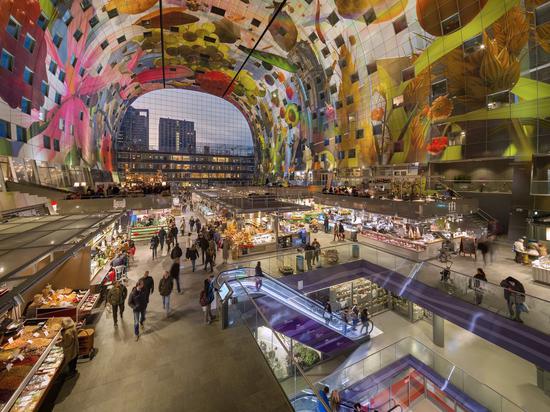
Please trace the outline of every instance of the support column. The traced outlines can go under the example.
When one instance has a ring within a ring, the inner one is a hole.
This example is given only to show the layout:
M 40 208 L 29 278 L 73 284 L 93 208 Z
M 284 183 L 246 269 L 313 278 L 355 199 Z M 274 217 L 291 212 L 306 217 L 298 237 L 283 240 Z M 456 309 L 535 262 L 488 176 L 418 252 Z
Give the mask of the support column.
M 433 314 L 433 343 L 438 346 L 440 347 L 444 347 L 444 319 L 441 317 L 435 314 Z
M 18 183 L 18 179 L 13 162 L 13 159 L 10 155 L 8 158 L 8 163 L 13 181 L 13 182 Z
M 34 177 L 34 183 L 38 184 L 42 184 L 39 173 L 38 167 L 36 162 L 37 161 L 33 159 L 29 162 L 31 162 L 31 166 L 33 171 Z
M 1 165 L 0 168 L 0 192 L 7 192 L 7 188 L 6 188 L 4 175 Z
M 537 366 L 537 386 L 544 391 L 544 393 L 548 396 L 550 396 L 550 371 L 545 370 L 542 368 Z

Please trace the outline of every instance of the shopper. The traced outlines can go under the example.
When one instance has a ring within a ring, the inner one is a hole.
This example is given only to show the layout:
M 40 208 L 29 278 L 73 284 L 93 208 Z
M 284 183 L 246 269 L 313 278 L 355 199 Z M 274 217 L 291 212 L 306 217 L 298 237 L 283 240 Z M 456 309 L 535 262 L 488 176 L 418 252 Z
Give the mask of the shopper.
M 499 285 L 504 288 L 504 297 L 507 302 L 509 313 L 511 318 L 519 322 L 524 323 L 521 319 L 521 312 L 528 310 L 524 303 L 525 301 L 525 290 L 522 284 L 516 279 L 510 276 L 503 280 Z
M 179 262 L 183 254 L 181 247 L 180 247 L 178 242 L 176 241 L 175 245 L 170 254 L 171 259 L 175 262 Z
M 128 305 L 132 308 L 134 317 L 134 326 L 135 340 L 138 341 L 140 332 L 139 327 L 143 327 L 143 323 L 145 319 L 145 313 L 147 305 L 147 293 L 144 289 L 144 284 L 142 280 L 139 280 L 136 286 L 132 290 L 128 299 Z
M 345 308 L 344 308 L 341 313 L 341 315 L 343 323 L 343 329 L 342 331 L 344 336 L 347 334 L 348 322 L 349 321 L 347 309 Z
M 194 217 L 191 217 L 189 221 L 190 232 L 193 232 L 194 224 L 195 226 L 195 221 Z
M 198 217 L 195 222 L 195 225 L 197 234 L 200 233 L 202 225 Z
M 170 296 L 172 292 L 173 288 L 173 275 L 167 271 L 165 271 L 159 283 L 159 293 L 162 298 L 163 308 L 165 311 L 165 316 L 168 317 L 170 312 Z M 178 278 L 177 285 L 179 290 L 179 264 L 175 263 L 172 265 L 178 265 L 178 273 L 177 280 Z
M 182 293 L 180 286 L 180 264 L 176 259 L 172 264 L 171 268 L 169 273 L 171 277 L 175 282 L 177 287 L 177 291 L 179 295 L 180 294 Z
M 196 259 L 198 258 L 199 254 L 197 250 L 197 248 L 195 244 L 192 244 L 190 248 L 188 250 L 186 254 L 186 258 L 190 260 L 192 264 L 192 271 L 195 272 L 196 264 Z
M 199 234 L 197 240 L 198 246 L 200 247 L 202 254 L 202 262 L 204 265 L 205 261 L 205 258 L 207 250 L 209 246 L 209 242 L 208 241 L 204 236 L 203 234 Z
M 320 263 L 321 246 L 317 238 L 314 238 L 314 240 L 312 243 L 313 249 L 314 247 L 313 256 L 313 263 L 316 264 Z
M 486 240 L 485 239 L 481 239 L 478 241 L 477 248 L 477 249 L 481 252 L 484 266 L 488 265 L 487 264 L 487 258 L 489 251 L 489 247 Z
M 479 268 L 478 267 L 477 272 L 474 276 L 474 280 L 473 284 L 475 296 L 475 301 L 476 305 L 480 305 L 482 303 L 483 295 L 483 286 L 481 282 L 487 282 L 487 278 L 483 270 L 484 269 Z
M 171 232 L 175 243 L 177 244 L 177 236 L 179 232 L 177 227 L 175 223 L 174 223 L 171 228 L 170 230 Z
M 213 257 L 213 262 L 215 263 L 217 255 L 217 245 L 215 241 L 213 236 L 211 236 L 209 242 L 209 246 L 208 246 Z
M 185 235 L 186 221 L 184 216 L 182 216 L 180 226 L 180 230 L 183 237 Z
M 264 274 L 261 266 L 261 262 L 259 260 L 255 268 L 255 286 L 257 291 L 261 291 L 260 290 L 263 284 L 263 280 Z
M 231 246 L 231 240 L 227 237 L 226 236 L 223 240 L 222 247 L 222 251 L 223 263 L 226 264 L 227 264 L 229 258 Z
M 318 401 L 317 410 L 319 412 L 330 412 L 328 408 L 326 407 L 330 407 L 330 401 L 328 397 L 329 395 L 330 390 L 328 386 L 324 386 L 319 392 L 319 396 L 322 401 L 322 402 Z
M 313 266 L 312 263 L 313 258 L 314 254 L 314 249 L 310 243 L 309 242 L 305 245 L 304 249 L 306 262 L 308 271 L 311 271 Z
M 120 309 L 120 316 L 122 320 L 125 307 L 125 303 L 128 293 L 128 292 L 127 288 L 125 284 L 127 281 L 127 279 L 123 279 L 122 281 L 118 281 L 122 292 L 122 297 L 119 309 Z
M 211 312 L 211 305 L 214 300 L 214 278 L 215 277 L 211 276 L 204 280 L 204 284 L 203 289 L 200 294 L 199 301 L 201 305 L 202 309 L 204 313 L 204 318 L 205 324 L 210 324 L 214 318 Z
M 158 235 L 155 234 L 151 237 L 150 242 L 150 248 L 152 251 L 152 260 L 156 259 L 157 257 L 157 251 L 159 244 L 159 239 Z
M 165 229 L 162 226 L 158 233 L 159 240 L 160 246 L 160 250 L 161 254 L 162 254 L 164 246 L 166 239 L 167 234 Z
M 168 231 L 167 238 L 167 254 L 169 254 L 170 253 L 175 241 L 173 235 L 171 231 Z
M 214 262 L 214 255 L 212 250 L 209 246 L 206 251 L 205 256 L 204 270 L 206 271 L 209 264 L 210 264 L 210 271 L 213 272 Z
M 338 223 L 336 222 L 334 223 L 333 236 L 333 242 L 339 239 L 339 230 Z
M 328 216 L 326 213 L 324 216 L 324 232 L 328 234 L 329 232 L 329 221 Z
M 77 364 L 79 349 L 78 335 L 74 321 L 70 318 L 67 317 L 62 319 L 61 340 L 59 345 L 63 350 L 64 357 L 63 362 L 63 368 L 67 367 L 68 371 L 66 375 L 67 378 L 71 378 L 75 376 L 77 371 Z
M 364 410 L 360 403 L 359 404 L 358 402 L 353 405 L 353 412 L 364 412 Z
M 146 311 L 149 301 L 150 295 L 152 295 L 154 291 L 154 279 L 150 276 L 149 271 L 145 271 L 144 275 L 140 280 L 143 284 L 143 288 L 145 295 L 145 307 L 143 311 L 143 315 L 141 321 L 142 327 L 145 320 L 146 316 Z
M 189 232 L 187 237 L 185 238 L 185 242 L 186 252 L 190 249 L 193 243 L 192 236 L 191 232 Z
M 345 230 L 343 225 L 342 222 L 339 222 L 338 228 L 339 232 L 339 240 L 345 241 Z
M 115 281 L 113 285 L 109 290 L 107 296 L 107 302 L 111 305 L 114 325 L 115 327 L 118 325 L 117 312 L 119 312 L 122 319 L 124 298 L 123 294 L 123 290 L 119 281 Z
M 340 409 L 341 398 L 340 397 L 339 391 L 335 389 L 336 390 L 333 390 L 330 396 L 330 403 L 331 411 L 334 412 L 338 412 Z
M 352 330 L 355 331 L 356 331 L 357 327 L 357 325 L 359 322 L 359 310 L 356 304 L 352 308 L 351 312 Z
M 328 302 L 328 299 L 324 306 L 323 317 L 325 320 L 327 325 L 329 324 L 332 319 L 332 307 L 329 300 Z
M 364 332 L 363 331 L 364 329 L 366 333 L 369 333 L 369 317 L 368 308 L 364 307 L 361 312 L 360 316 L 361 326 L 360 330 L 360 334 Z

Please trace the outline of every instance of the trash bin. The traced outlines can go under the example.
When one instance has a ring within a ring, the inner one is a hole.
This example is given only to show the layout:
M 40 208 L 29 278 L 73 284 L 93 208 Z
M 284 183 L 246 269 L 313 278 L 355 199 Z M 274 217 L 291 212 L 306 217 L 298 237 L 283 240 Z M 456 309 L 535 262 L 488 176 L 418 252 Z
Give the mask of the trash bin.
M 299 272 L 304 272 L 304 256 L 300 255 L 297 255 L 296 258 L 296 271 Z
M 359 245 L 355 244 L 353 245 L 352 246 L 352 257 L 355 258 L 359 258 Z

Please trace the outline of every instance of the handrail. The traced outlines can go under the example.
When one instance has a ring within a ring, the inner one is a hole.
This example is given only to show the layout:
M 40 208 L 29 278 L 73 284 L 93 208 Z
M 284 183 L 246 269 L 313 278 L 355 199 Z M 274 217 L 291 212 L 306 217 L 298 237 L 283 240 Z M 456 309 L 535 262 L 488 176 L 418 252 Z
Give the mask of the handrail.
M 291 352 L 287 348 L 285 344 L 276 332 L 272 334 L 276 338 L 288 357 L 291 361 L 294 367 L 299 371 L 307 385 L 313 392 L 318 400 L 323 406 L 327 411 L 332 409 L 326 403 L 317 393 L 314 388 L 313 384 L 307 376 Z M 264 321 L 266 325 L 270 325 L 268 320 L 253 298 L 248 293 L 245 287 L 241 284 L 250 301 L 253 305 L 255 307 L 256 311 Z M 239 283 L 241 282 L 237 279 L 236 279 Z

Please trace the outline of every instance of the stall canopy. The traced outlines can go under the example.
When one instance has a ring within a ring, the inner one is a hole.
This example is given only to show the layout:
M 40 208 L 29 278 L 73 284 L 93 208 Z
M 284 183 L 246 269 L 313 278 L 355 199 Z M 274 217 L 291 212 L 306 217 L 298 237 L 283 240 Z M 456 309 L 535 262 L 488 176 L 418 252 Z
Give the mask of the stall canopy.
M 87 215 L 60 215 L 29 217 L 19 217 L 0 223 L 0 286 L 11 290 L 0 298 L 0 309 L 12 305 L 14 296 L 20 294 L 65 261 L 103 229 L 114 222 L 119 217 L 121 213 L 100 213 Z M 32 269 L 33 265 L 44 260 L 48 256 L 52 257 L 37 271 Z

